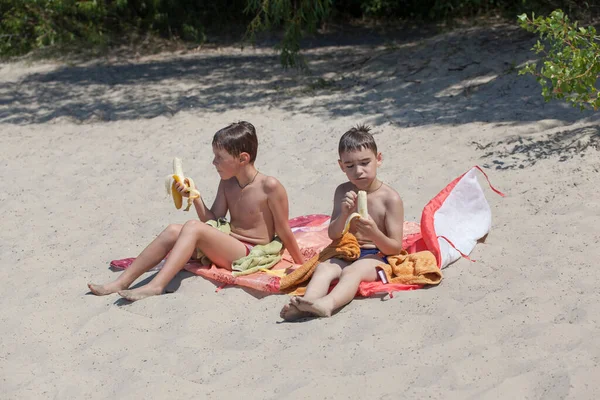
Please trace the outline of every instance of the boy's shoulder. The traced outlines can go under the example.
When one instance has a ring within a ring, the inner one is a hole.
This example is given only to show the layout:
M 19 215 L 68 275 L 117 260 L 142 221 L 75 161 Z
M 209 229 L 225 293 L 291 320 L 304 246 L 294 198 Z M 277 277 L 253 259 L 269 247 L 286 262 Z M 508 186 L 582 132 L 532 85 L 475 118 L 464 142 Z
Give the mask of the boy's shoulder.
M 262 192 L 268 196 L 274 194 L 280 194 L 285 191 L 285 189 L 281 182 L 276 178 L 272 176 L 266 175 L 261 173 L 256 177 L 257 183 L 260 188 Z
M 402 199 L 400 195 L 395 189 L 390 186 L 386 184 L 382 184 L 382 186 L 380 190 L 380 196 L 384 202 L 388 203 L 389 204 L 401 204 L 403 203 Z
M 262 187 L 265 193 L 269 194 L 274 192 L 283 188 L 283 186 L 279 181 L 279 180 L 272 176 L 264 175 L 262 176 L 261 183 Z

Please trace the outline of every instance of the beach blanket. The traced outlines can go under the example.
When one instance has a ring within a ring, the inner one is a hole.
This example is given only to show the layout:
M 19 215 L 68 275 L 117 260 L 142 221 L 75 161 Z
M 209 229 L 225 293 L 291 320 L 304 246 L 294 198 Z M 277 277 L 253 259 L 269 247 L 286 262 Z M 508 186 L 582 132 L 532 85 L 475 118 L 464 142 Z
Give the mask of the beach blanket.
M 218 268 L 214 264 L 206 265 L 196 260 L 190 260 L 184 267 L 187 271 L 219 283 L 218 290 L 228 285 L 237 285 L 268 293 L 279 293 L 279 284 L 280 276 L 285 274 L 286 270 L 294 267 L 293 259 L 286 249 L 284 250 L 278 263 L 270 269 L 271 273 L 261 271 L 247 275 L 233 276 L 232 272 L 222 268 Z M 312 214 L 294 218 L 289 221 L 290 227 L 296 238 L 304 258 L 309 259 L 325 247 L 331 242 L 327 234 L 330 216 L 321 214 Z M 125 259 L 113 260 L 110 264 L 111 268 L 119 270 L 129 267 L 135 258 L 123 258 Z M 410 224 L 412 232 L 419 232 L 418 224 Z M 164 260 L 152 269 L 159 270 L 164 264 Z
M 233 272 L 211 265 L 204 265 L 196 260 L 190 260 L 184 267 L 187 271 L 219 283 L 217 290 L 229 285 L 235 285 L 249 288 L 268 293 L 280 293 L 280 283 L 281 277 L 296 270 L 300 266 L 293 263 L 293 259 L 286 249 L 281 255 L 281 260 L 267 272 L 263 271 L 247 275 L 233 276 Z M 331 243 L 327 231 L 330 219 L 329 215 L 317 214 L 295 217 L 289 221 L 292 230 L 305 260 L 312 258 Z M 404 222 L 404 232 L 403 249 L 415 249 L 415 243 L 421 239 L 420 226 L 415 222 Z M 127 258 L 111 261 L 110 266 L 114 269 L 120 270 L 129 267 L 135 258 Z M 395 285 L 393 290 L 404 290 L 420 288 L 419 285 Z M 378 292 L 367 286 L 359 291 L 362 295 Z M 157 266 L 152 270 L 159 270 L 164 265 L 164 261 Z
M 420 289 L 429 282 L 416 280 L 411 283 L 399 283 L 392 274 L 394 265 L 401 275 L 412 268 L 411 276 L 422 274 L 426 261 L 414 262 L 414 257 L 406 256 L 428 250 L 433 256 L 439 269 L 444 268 L 462 257 L 467 258 L 479 240 L 486 237 L 491 227 L 491 210 L 477 179 L 477 172 L 481 171 L 489 183 L 487 175 L 478 167 L 473 167 L 446 186 L 426 205 L 422 213 L 420 224 L 415 222 L 404 222 L 403 248 L 406 253 L 400 254 L 396 259 L 392 258 L 391 270 L 384 268 L 389 283 L 377 282 L 362 282 L 356 295 L 367 297 L 380 293 L 391 293 L 398 291 Z M 221 284 L 217 290 L 227 285 L 238 285 L 269 293 L 281 293 L 280 284 L 283 276 L 288 276 L 301 266 L 294 264 L 288 252 L 285 249 L 281 256 L 281 260 L 268 271 L 261 271 L 247 275 L 233 276 L 232 272 L 212 265 L 204 265 L 192 260 L 186 264 L 185 269 L 193 273 L 215 281 Z M 332 243 L 327 234 L 329 216 L 321 214 L 314 214 L 294 218 L 289 222 L 305 260 L 318 256 L 321 251 Z M 134 258 L 111 261 L 111 267 L 118 269 L 128 268 Z M 434 283 L 436 278 L 428 273 L 423 276 L 432 278 Z M 503 194 L 490 185 L 493 191 L 503 196 Z M 160 269 L 162 263 L 155 268 Z

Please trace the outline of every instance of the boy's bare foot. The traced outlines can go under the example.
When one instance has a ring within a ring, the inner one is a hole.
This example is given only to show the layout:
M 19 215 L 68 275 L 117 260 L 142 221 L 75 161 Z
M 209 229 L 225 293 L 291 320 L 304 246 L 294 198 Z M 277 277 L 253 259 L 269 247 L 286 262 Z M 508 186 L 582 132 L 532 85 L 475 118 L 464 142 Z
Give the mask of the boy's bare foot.
M 289 321 L 294 321 L 311 316 L 312 314 L 300 311 L 296 306 L 290 303 L 290 304 L 285 305 L 282 309 L 280 313 L 280 317 L 286 321 L 291 322 Z
M 122 297 L 133 302 L 139 300 L 152 296 L 160 295 L 164 292 L 162 290 L 153 288 L 147 285 L 142 287 L 130 290 L 121 290 L 117 293 Z
M 323 317 L 331 317 L 332 310 L 328 308 L 323 306 L 319 300 L 313 301 L 308 300 L 297 296 L 292 298 L 291 303 L 293 305 L 299 310 L 316 316 Z
M 110 294 L 115 293 L 126 288 L 120 285 L 115 282 L 113 282 L 103 285 L 94 284 L 92 283 L 87 283 L 88 287 L 93 294 L 98 296 L 102 296 Z

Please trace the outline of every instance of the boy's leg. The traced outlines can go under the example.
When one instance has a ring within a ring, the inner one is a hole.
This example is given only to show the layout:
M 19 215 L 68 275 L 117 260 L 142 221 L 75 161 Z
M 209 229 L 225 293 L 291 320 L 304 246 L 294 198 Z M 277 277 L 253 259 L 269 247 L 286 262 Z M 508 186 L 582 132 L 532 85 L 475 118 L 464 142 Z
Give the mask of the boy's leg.
M 338 283 L 332 291 L 324 297 L 315 300 L 311 299 L 297 297 L 293 299 L 293 304 L 301 311 L 307 312 L 320 317 L 329 317 L 336 310 L 352 301 L 356 294 L 359 286 L 362 281 L 371 282 L 377 279 L 376 267 L 382 263 L 381 259 L 376 256 L 368 256 L 355 262 L 343 269 Z
M 303 297 L 308 299 L 315 300 L 326 296 L 332 281 L 340 278 L 345 267 L 349 266 L 349 262 L 339 259 L 334 258 L 319 264 L 315 270 L 307 286 L 306 291 Z
M 182 229 L 182 225 L 176 224 L 171 224 L 146 247 L 133 262 L 115 281 L 102 285 L 87 283 L 91 292 L 96 295 L 105 295 L 117 292 L 127 288 L 140 276 L 158 264 L 168 253 L 173 247 Z
M 162 294 L 167 285 L 191 258 L 197 247 L 219 267 L 230 269 L 232 262 L 246 255 L 246 246 L 238 240 L 202 222 L 194 220 L 186 223 L 183 227 L 164 266 L 148 285 L 136 289 L 119 291 L 120 295 L 132 301 L 138 300 L 149 296 Z
M 318 299 L 327 295 L 331 282 L 336 279 L 340 278 L 343 268 L 349 264 L 348 262 L 338 259 L 330 259 L 318 265 L 309 282 L 304 297 L 305 299 L 314 300 Z M 290 303 L 282 308 L 280 313 L 280 317 L 287 321 L 291 321 L 311 315 L 301 311 L 296 307 L 294 303 L 290 301 Z

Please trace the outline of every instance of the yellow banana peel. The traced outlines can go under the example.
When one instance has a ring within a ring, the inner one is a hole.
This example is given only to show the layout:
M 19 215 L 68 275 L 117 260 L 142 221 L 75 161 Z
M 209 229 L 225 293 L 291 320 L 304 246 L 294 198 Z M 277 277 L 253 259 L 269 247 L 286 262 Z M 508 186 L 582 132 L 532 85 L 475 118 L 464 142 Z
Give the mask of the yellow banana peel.
M 200 197 L 200 193 L 196 188 L 194 181 L 190 178 L 184 176 L 181 159 L 177 158 L 174 158 L 173 163 L 173 174 L 169 175 L 165 178 L 165 188 L 168 196 L 172 196 L 176 209 L 181 209 L 183 202 L 183 197 L 180 192 L 176 188 L 176 182 L 186 186 L 184 190 L 189 194 L 187 202 L 187 207 L 183 210 L 188 212 L 193 202 L 193 200 Z
M 367 200 L 367 196 L 366 192 L 362 190 L 358 192 L 357 201 L 357 212 L 353 213 L 347 218 L 342 234 L 342 236 L 346 234 L 350 227 L 351 222 L 356 218 L 368 218 Z

